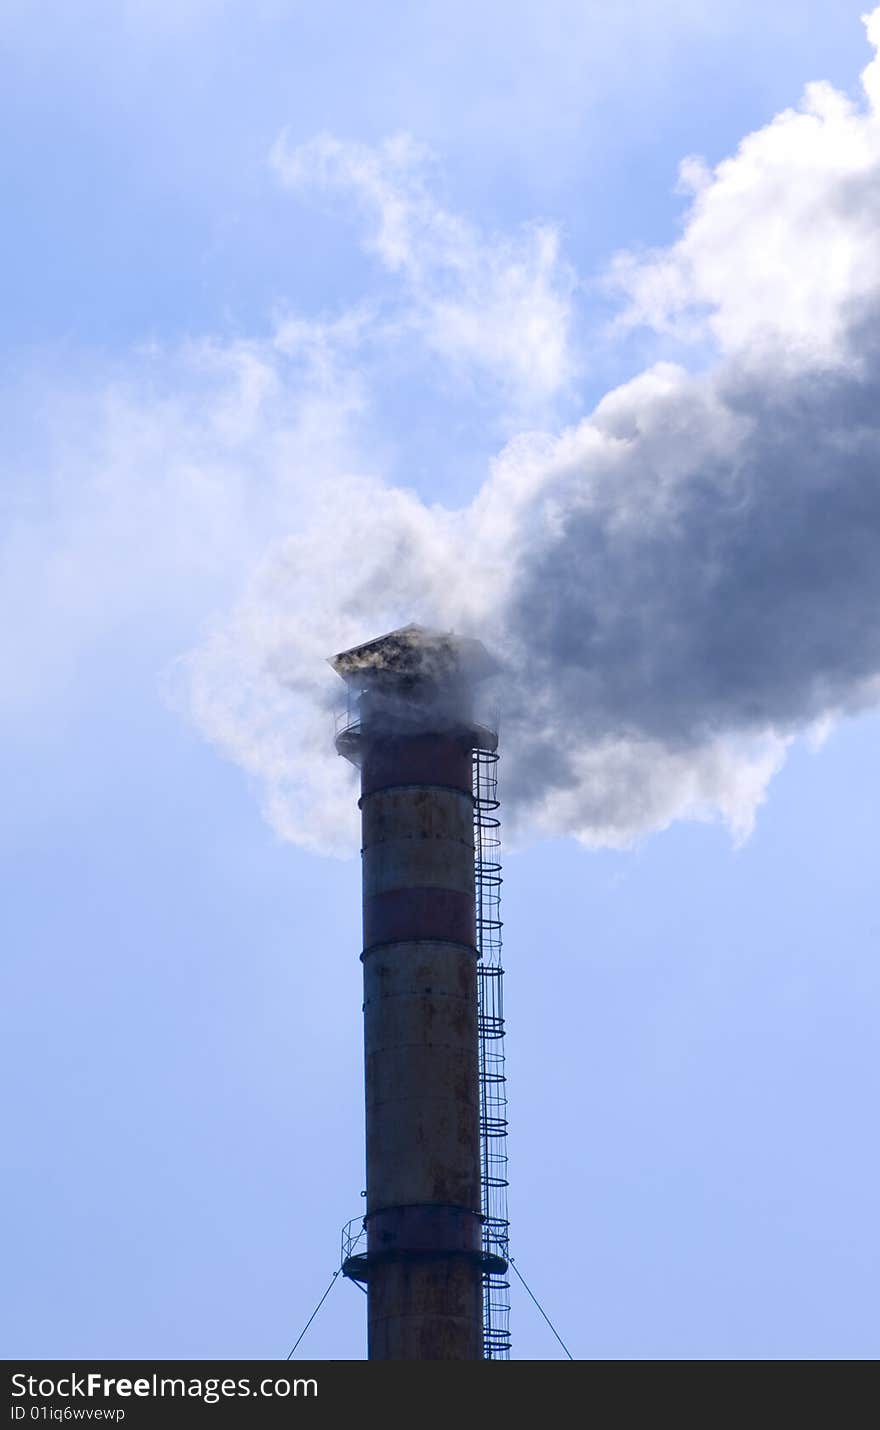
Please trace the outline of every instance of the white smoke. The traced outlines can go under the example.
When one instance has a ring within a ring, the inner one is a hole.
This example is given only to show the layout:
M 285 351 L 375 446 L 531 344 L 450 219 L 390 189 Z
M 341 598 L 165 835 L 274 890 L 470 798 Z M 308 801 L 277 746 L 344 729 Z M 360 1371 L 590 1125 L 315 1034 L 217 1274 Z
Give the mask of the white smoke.
M 352 197 L 366 221 L 365 245 L 400 282 L 406 300 L 395 309 L 393 322 L 410 330 L 443 366 L 446 378 L 459 382 L 490 377 L 504 400 L 521 414 L 543 412 L 549 399 L 571 383 L 577 371 L 570 340 L 570 301 L 575 282 L 573 271 L 561 260 L 558 234 L 550 224 L 532 224 L 515 236 L 482 234 L 460 216 L 442 207 L 426 185 L 430 155 L 407 134 L 397 134 L 376 147 L 344 142 L 326 134 L 293 148 L 283 135 L 272 149 L 272 162 L 283 183 L 302 192 Z
M 643 324 L 715 346 L 714 364 L 701 374 L 661 363 L 605 397 L 586 421 L 557 435 L 531 433 L 508 442 L 470 506 L 447 511 L 350 469 L 321 484 L 295 532 L 270 548 L 235 612 L 185 662 L 187 698 L 200 729 L 260 781 L 268 818 L 284 837 L 317 848 L 348 847 L 356 837 L 350 771 L 334 754 L 329 711 L 338 685 L 325 657 L 410 621 L 478 636 L 500 657 L 506 809 L 518 829 L 572 835 L 590 845 L 620 845 L 680 818 L 722 818 L 742 839 L 794 735 L 878 701 L 880 681 L 880 59 L 865 69 L 861 104 L 820 83 L 713 169 L 692 157 L 681 172 L 691 198 L 680 239 L 666 251 L 615 259 L 609 280 L 624 292 L 623 325 Z M 572 277 L 546 227 L 507 245 L 481 238 L 429 198 L 419 152 L 400 139 L 374 150 L 324 138 L 296 151 L 279 143 L 274 159 L 286 182 L 348 191 L 368 215 L 368 243 L 403 281 L 408 321 L 440 358 L 495 373 L 502 399 L 535 385 L 542 399 L 566 386 L 576 369 L 569 335 Z M 866 19 L 869 40 L 880 49 L 880 8 Z

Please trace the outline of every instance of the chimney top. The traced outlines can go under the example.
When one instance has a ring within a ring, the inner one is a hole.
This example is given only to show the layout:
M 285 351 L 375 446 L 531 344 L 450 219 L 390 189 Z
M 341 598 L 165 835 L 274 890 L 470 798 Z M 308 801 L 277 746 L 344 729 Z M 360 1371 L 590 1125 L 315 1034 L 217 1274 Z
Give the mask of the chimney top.
M 330 663 L 343 680 L 360 688 L 413 693 L 421 688 L 468 684 L 493 674 L 500 667 L 480 641 L 450 632 L 437 632 L 413 623 L 341 653 L 330 659 Z

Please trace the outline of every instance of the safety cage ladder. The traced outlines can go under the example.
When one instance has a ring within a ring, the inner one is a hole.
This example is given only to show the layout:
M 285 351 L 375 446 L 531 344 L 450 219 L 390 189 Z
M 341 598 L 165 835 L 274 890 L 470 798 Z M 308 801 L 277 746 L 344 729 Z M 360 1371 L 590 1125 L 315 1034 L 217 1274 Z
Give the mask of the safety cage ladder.
M 499 801 L 497 797 L 497 751 L 476 748 L 473 757 L 474 819 L 478 972 L 479 1083 L 480 1102 L 483 1245 L 485 1254 L 502 1258 L 506 1266 L 509 1257 L 507 1111 L 504 1041 L 503 982 L 500 900 L 501 881 Z M 506 1271 L 483 1273 L 483 1322 L 484 1358 L 488 1360 L 510 1360 L 510 1281 Z

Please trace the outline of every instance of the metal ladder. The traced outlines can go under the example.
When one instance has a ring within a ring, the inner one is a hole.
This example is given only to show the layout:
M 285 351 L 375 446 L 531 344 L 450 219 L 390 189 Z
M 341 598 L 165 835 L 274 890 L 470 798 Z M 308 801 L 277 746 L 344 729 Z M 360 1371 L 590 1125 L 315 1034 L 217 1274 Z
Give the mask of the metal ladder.
M 497 751 L 475 748 L 473 757 L 474 826 L 478 969 L 479 1091 L 480 1102 L 483 1252 L 509 1261 L 509 1225 L 507 1207 L 507 1104 L 504 1046 L 503 982 L 500 900 L 501 881 L 499 801 L 497 797 Z M 510 1283 L 505 1272 L 490 1272 L 483 1275 L 483 1322 L 484 1360 L 510 1360 Z

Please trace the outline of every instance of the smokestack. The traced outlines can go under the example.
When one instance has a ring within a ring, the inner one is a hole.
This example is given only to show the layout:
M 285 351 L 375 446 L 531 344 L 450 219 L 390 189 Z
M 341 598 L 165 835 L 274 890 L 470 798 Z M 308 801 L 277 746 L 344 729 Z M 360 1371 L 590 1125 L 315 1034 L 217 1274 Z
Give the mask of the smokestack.
M 347 1240 L 342 1270 L 367 1286 L 369 1360 L 476 1360 L 484 1358 L 483 1275 L 504 1273 L 506 1262 L 486 1248 L 481 1168 L 480 1043 L 478 1032 L 478 937 L 475 879 L 473 750 L 495 750 L 497 736 L 474 723 L 474 685 L 495 666 L 480 643 L 409 626 L 334 657 L 332 664 L 349 687 L 349 719 L 337 738 L 337 749 L 361 770 L 366 1141 L 366 1234 Z

